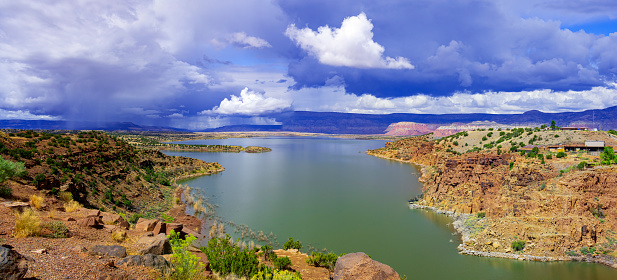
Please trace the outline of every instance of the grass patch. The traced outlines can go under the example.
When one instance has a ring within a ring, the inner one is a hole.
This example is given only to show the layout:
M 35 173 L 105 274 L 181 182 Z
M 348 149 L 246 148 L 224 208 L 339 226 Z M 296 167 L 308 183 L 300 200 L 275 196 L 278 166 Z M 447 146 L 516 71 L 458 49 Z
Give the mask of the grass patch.
M 31 195 L 30 198 L 29 202 L 32 208 L 33 207 L 37 209 L 40 209 L 42 206 L 43 202 L 43 198 L 39 196 L 35 195 Z
M 15 226 L 15 238 L 23 238 L 31 236 L 38 236 L 41 231 L 41 221 L 39 215 L 31 209 L 27 209 L 20 213 L 15 214 L 16 219 Z
M 72 193 L 64 191 L 62 191 L 58 193 L 60 199 L 66 203 L 67 203 L 73 200 L 73 196 Z
M 112 240 L 117 241 L 115 242 L 121 243 L 125 241 L 128 237 L 127 233 L 124 231 L 120 230 L 118 231 L 114 231 L 112 234 Z
M 72 200 L 68 202 L 67 201 L 64 205 L 66 213 L 67 212 L 75 212 L 79 209 L 82 208 L 82 205 L 79 203 L 73 200 Z

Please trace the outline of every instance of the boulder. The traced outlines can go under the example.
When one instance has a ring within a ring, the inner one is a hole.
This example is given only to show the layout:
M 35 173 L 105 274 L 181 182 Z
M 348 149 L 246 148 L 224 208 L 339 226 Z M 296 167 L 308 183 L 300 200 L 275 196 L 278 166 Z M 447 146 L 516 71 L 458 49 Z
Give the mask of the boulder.
M 400 280 L 400 275 L 390 267 L 386 265 L 373 260 L 364 253 L 360 252 L 358 253 L 351 253 L 338 258 L 335 267 L 333 280 L 355 279 L 356 280 Z
M 155 226 L 153 230 L 152 229 L 153 234 L 157 235 L 161 233 L 166 234 L 166 223 L 159 221 L 158 221 Z
M 122 219 L 116 224 L 117 227 L 127 230 L 129 230 L 130 226 L 130 225 L 126 220 Z
M 77 221 L 77 225 L 84 227 L 102 228 L 103 224 L 104 225 L 102 221 L 100 216 L 89 216 L 85 218 L 83 218 Z
M 154 228 L 158 222 L 157 220 L 152 220 L 141 218 L 140 217 L 135 226 L 136 231 L 137 230 L 144 231 L 152 231 L 155 229 Z
M 161 270 L 169 268 L 171 266 L 169 262 L 163 257 L 158 255 L 150 254 L 146 254 L 142 256 L 134 255 L 128 256 L 116 263 L 118 265 L 131 266 L 146 266 Z
M 23 212 L 23 210 L 30 207 L 30 204 L 25 202 L 13 201 L 15 202 L 3 202 L 2 205 L 8 208 L 12 211 L 15 212 L 15 211 L 22 212 Z
M 107 256 L 119 258 L 123 258 L 127 256 L 126 248 L 122 246 L 116 245 L 107 246 L 101 245 L 96 245 L 91 247 L 88 251 L 89 254 L 94 255 L 103 256 Z
M 179 223 L 167 223 L 166 226 L 166 234 L 169 235 L 173 229 L 176 233 L 180 233 L 183 227 L 183 224 Z
M 0 279 L 8 279 L 6 280 L 20 279 L 24 278 L 28 270 L 28 263 L 34 260 L 20 254 L 9 246 L 5 245 L 0 247 Z
M 198 239 L 202 238 L 200 237 L 202 236 L 198 233 L 197 232 L 185 227 L 183 227 L 181 231 L 181 237 L 184 238 L 185 238 L 186 235 L 192 235 Z
M 79 210 L 79 215 L 83 217 L 97 217 L 101 215 L 101 211 L 97 209 L 93 209 L 81 208 Z
M 166 269 L 172 266 L 171 265 L 164 257 L 163 257 L 159 255 L 150 254 L 146 254 L 142 256 L 142 265 L 145 266 L 152 267 L 158 269 Z
M 120 215 L 116 214 L 115 214 L 104 212 L 101 213 L 102 219 L 105 224 L 112 225 L 118 224 L 120 220 L 124 220 Z
M 144 245 L 144 249 L 140 250 L 138 253 L 142 255 L 147 254 L 153 254 L 158 255 L 171 254 L 172 252 L 171 245 L 165 234 L 163 233 L 151 237 L 149 236 L 142 236 L 137 242 L 137 244 Z

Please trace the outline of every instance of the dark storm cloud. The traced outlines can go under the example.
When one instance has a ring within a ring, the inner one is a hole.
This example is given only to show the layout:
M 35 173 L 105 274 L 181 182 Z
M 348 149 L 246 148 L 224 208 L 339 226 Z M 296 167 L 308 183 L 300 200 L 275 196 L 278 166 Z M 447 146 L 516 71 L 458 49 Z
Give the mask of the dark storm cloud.
M 302 57 L 290 64 L 289 74 L 298 83 L 295 88 L 321 86 L 327 78 L 335 75 L 344 78 L 347 91 L 358 93 L 369 93 L 382 97 L 411 95 L 421 93 L 437 96 L 448 95 L 458 91 L 509 91 L 543 89 L 562 90 L 583 90 L 604 84 L 606 80 L 613 80 L 616 73 L 614 55 L 607 51 L 608 46 L 617 48 L 613 38 L 560 29 L 560 22 L 537 19 L 524 19 L 508 13 L 496 1 L 453 1 L 393 1 L 386 3 L 351 1 L 347 2 L 348 10 L 363 9 L 374 24 L 375 40 L 385 46 L 386 54 L 407 57 L 416 66 L 416 70 L 394 71 L 380 71 L 320 65 L 314 59 Z M 283 7 L 296 11 L 298 20 L 308 26 L 319 26 L 315 19 L 316 8 L 312 9 L 299 1 L 286 1 Z M 340 16 L 340 12 L 327 9 L 317 18 L 325 21 L 321 24 L 341 25 L 332 23 L 329 15 Z

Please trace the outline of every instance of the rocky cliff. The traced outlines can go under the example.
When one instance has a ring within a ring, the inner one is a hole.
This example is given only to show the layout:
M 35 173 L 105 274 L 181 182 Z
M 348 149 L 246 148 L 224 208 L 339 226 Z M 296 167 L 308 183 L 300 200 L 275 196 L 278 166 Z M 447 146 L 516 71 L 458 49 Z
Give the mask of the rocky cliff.
M 461 215 L 465 234 L 461 250 L 466 251 L 487 252 L 515 258 L 521 255 L 541 256 L 550 259 L 585 259 L 615 264 L 617 246 L 617 209 L 617 167 L 603 166 L 581 170 L 569 168 L 563 173 L 555 166 L 563 166 L 564 162 L 554 159 L 548 160 L 543 164 L 539 159 L 523 157 L 518 154 L 500 154 L 492 150 L 455 155 L 444 151 L 446 147 L 426 138 L 416 137 L 386 144 L 384 148 L 367 152 L 376 156 L 417 163 L 424 165 L 422 180 L 425 184 L 423 194 L 415 204 Z M 523 248 L 514 247 L 514 242 L 522 242 Z

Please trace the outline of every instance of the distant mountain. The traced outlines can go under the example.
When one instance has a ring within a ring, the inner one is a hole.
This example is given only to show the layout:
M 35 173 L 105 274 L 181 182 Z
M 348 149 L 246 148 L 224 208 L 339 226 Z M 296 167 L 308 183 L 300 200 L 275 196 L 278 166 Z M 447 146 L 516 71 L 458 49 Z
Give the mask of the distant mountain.
M 49 120 L 0 120 L 0 128 L 9 129 L 35 129 L 58 130 L 97 130 L 114 131 L 118 130 L 135 131 L 188 131 L 186 130 L 170 127 L 150 126 L 139 125 L 129 122 L 109 122 L 105 123 L 87 122 L 47 121 Z
M 230 132 L 253 131 L 282 131 L 282 125 L 229 125 L 231 126 L 226 126 L 215 128 L 203 130 L 200 132 Z
M 383 115 L 322 112 L 295 111 L 267 114 L 262 117 L 273 118 L 282 125 L 234 125 L 205 130 L 212 132 L 257 131 L 282 131 L 305 132 L 336 134 L 382 134 L 401 127 L 392 127 L 388 130 L 389 125 L 401 122 L 407 122 L 428 125 L 425 127 L 448 126 L 454 124 L 467 124 L 475 122 L 492 122 L 500 124 L 518 126 L 538 126 L 542 124 L 549 124 L 553 120 L 560 126 L 581 126 L 603 130 L 617 129 L 617 106 L 604 109 L 590 110 L 579 112 L 545 113 L 535 110 L 519 114 L 404 114 L 400 113 Z M 74 130 L 94 130 L 161 131 L 187 131 L 187 130 L 169 127 L 151 126 L 145 126 L 127 122 L 96 123 L 91 122 L 41 121 L 21 120 L 0 120 L 0 128 Z M 422 126 L 416 126 L 415 130 L 423 130 Z M 402 127 L 408 131 L 413 127 Z
M 401 122 L 412 122 L 422 124 L 430 124 L 449 125 L 455 123 L 469 123 L 481 121 L 486 121 L 509 125 L 532 126 L 544 124 L 549 124 L 553 120 L 560 126 L 584 126 L 590 128 L 597 128 L 601 130 L 617 129 L 617 106 L 604 109 L 589 110 L 580 112 L 546 113 L 535 110 L 519 114 L 399 114 L 378 115 L 324 112 L 307 112 L 301 111 L 277 113 L 265 116 L 274 119 L 278 122 L 282 123 L 281 130 L 286 131 L 343 134 L 383 134 L 390 124 Z

